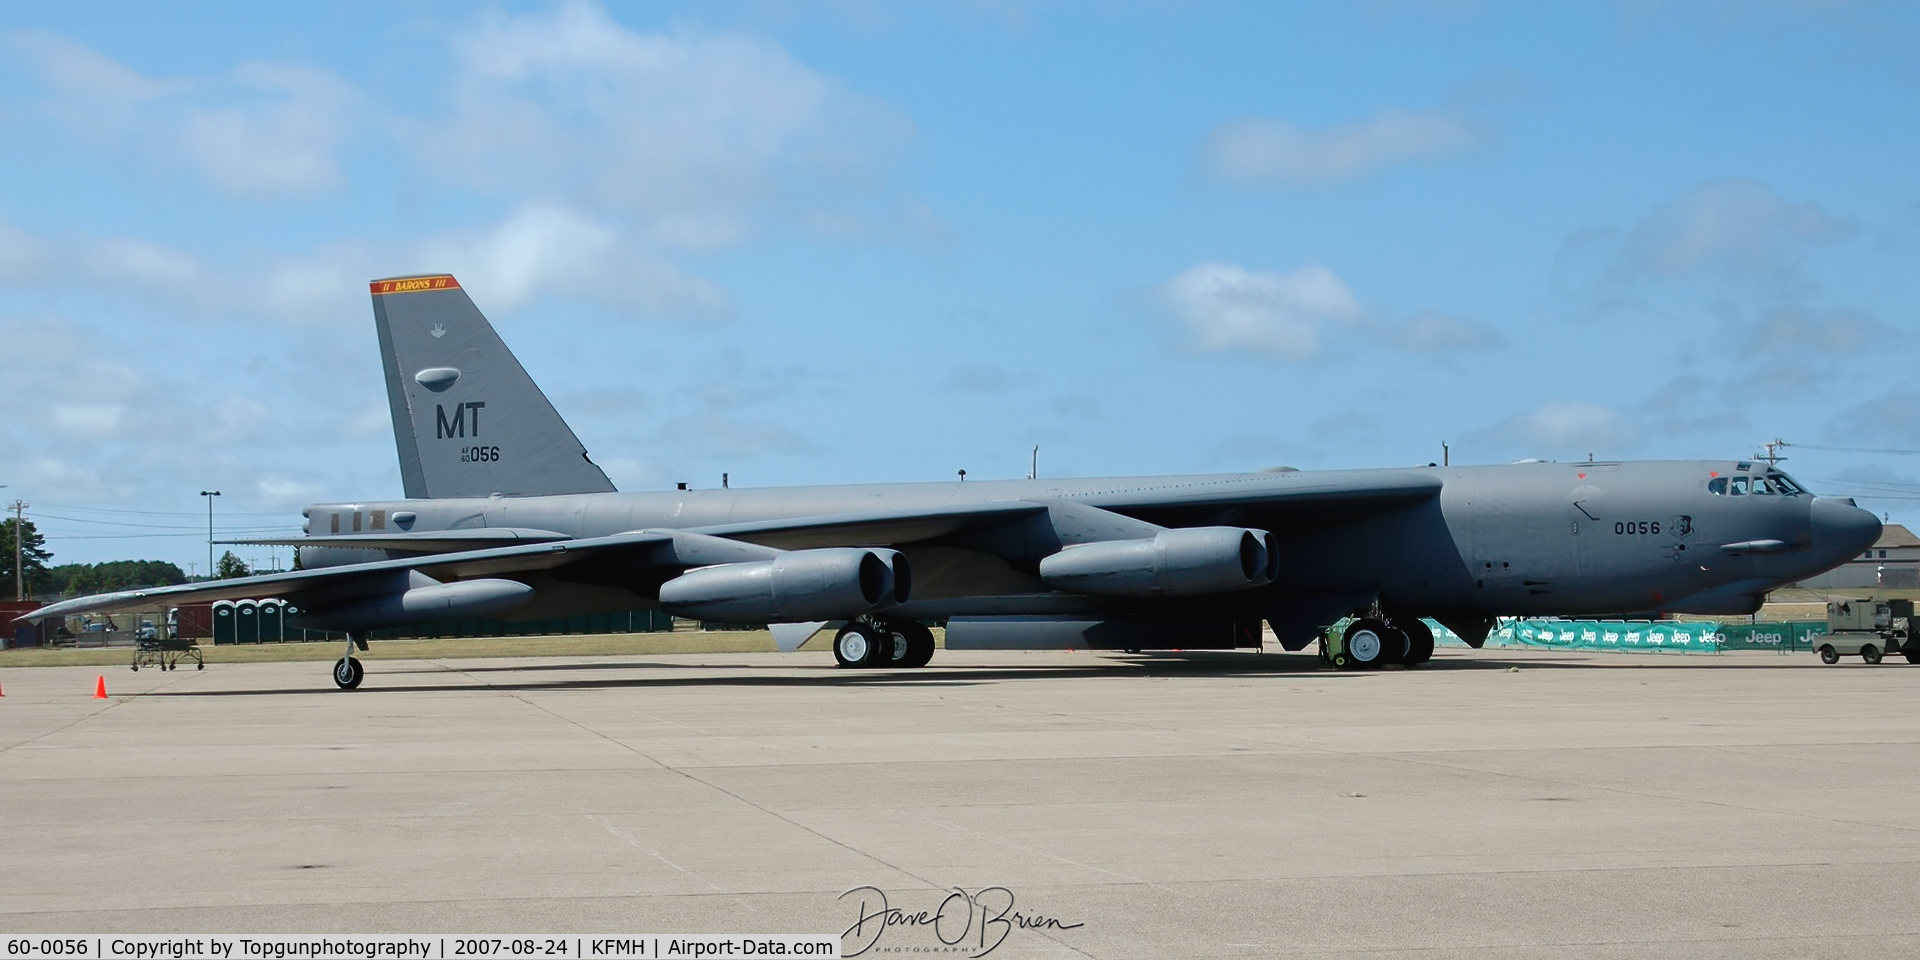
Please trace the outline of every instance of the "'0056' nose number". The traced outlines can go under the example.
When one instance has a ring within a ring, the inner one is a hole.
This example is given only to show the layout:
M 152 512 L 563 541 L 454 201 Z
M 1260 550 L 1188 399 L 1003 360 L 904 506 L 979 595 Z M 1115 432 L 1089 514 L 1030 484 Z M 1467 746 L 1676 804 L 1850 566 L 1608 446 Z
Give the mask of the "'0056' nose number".
M 1614 523 L 1616 535 L 1645 535 L 1660 534 L 1662 525 L 1657 521 L 1626 521 Z

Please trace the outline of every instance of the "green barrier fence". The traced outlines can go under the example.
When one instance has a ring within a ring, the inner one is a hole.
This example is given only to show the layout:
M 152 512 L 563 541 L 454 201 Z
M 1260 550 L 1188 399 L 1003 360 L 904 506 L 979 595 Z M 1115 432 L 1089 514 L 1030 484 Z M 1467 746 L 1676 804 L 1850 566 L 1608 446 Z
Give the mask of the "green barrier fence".
M 1785 621 L 1750 623 L 1729 623 L 1713 621 L 1578 621 L 1519 619 L 1505 620 L 1489 635 L 1485 646 L 1657 652 L 1709 653 L 1727 650 L 1769 650 L 1783 653 L 1813 650 L 1827 630 L 1825 621 Z M 1438 646 L 1467 646 L 1447 629 L 1431 621 Z
M 1723 635 L 1719 646 L 1724 650 L 1771 650 L 1784 653 L 1789 652 L 1812 651 L 1818 644 L 1818 638 L 1828 633 L 1825 620 L 1810 621 L 1783 621 L 1723 625 Z
M 1489 638 L 1488 645 L 1585 650 L 1625 650 L 1647 652 L 1711 653 L 1718 651 L 1721 623 L 1709 621 L 1584 621 L 1516 620 L 1502 623 Z

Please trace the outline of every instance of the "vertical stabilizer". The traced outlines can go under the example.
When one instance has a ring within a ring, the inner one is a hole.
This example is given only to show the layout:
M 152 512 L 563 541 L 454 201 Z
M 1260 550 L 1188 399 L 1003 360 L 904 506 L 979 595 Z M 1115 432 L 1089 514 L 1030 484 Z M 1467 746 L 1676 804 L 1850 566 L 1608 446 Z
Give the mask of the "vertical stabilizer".
M 458 283 L 450 274 L 373 280 L 371 293 L 405 493 L 407 498 L 433 498 L 554 495 L 613 491 L 614 487 Z

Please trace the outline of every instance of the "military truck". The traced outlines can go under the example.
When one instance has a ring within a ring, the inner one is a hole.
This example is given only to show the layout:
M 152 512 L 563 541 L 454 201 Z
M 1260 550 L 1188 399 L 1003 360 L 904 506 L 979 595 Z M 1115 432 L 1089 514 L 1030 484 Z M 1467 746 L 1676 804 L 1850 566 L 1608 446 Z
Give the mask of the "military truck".
M 1827 603 L 1828 634 L 1815 639 L 1815 650 L 1825 664 L 1835 664 L 1844 656 L 1858 655 L 1869 664 L 1879 664 L 1885 655 L 1899 653 L 1910 663 L 1920 664 L 1920 638 L 1913 637 L 1912 630 L 1920 625 L 1915 620 L 1913 599 L 1868 599 L 1832 600 Z

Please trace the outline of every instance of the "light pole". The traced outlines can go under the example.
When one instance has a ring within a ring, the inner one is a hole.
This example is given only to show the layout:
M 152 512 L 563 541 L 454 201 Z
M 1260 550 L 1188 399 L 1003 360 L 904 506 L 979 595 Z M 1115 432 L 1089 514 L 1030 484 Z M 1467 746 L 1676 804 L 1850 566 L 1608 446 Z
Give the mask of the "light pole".
M 222 495 L 219 490 L 203 490 L 199 494 L 207 498 L 208 508 L 208 551 L 209 579 L 215 579 L 216 571 L 213 554 L 214 545 L 213 508 L 214 502 L 213 498 Z
M 24 601 L 23 554 L 24 533 L 23 512 L 26 505 L 23 501 L 17 500 L 11 505 L 15 513 L 14 537 L 15 541 L 15 567 L 16 601 Z

